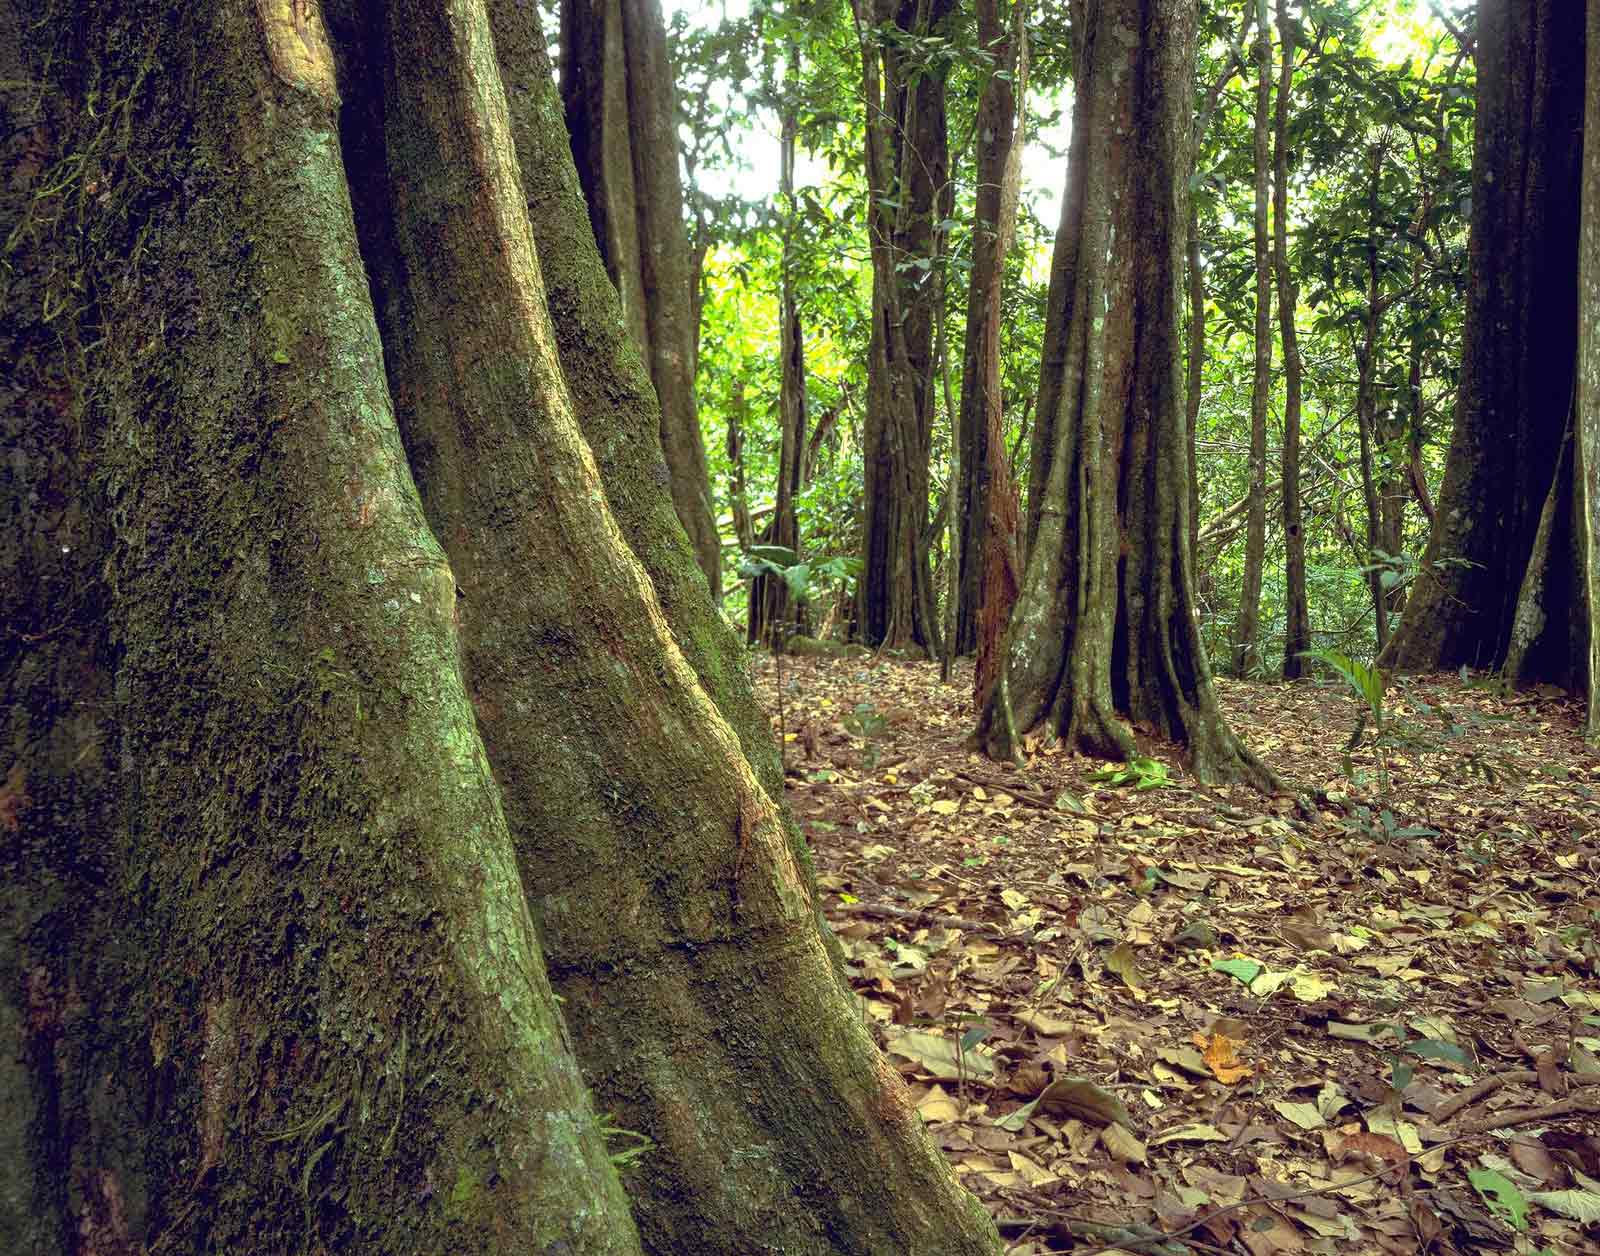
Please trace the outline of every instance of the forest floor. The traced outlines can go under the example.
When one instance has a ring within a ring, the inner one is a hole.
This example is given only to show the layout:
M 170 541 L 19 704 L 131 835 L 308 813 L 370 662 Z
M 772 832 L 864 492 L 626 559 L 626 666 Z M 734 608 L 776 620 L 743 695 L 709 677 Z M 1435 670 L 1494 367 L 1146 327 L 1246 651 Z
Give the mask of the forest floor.
M 1579 736 L 1580 707 L 1560 692 L 1509 693 L 1490 681 L 1446 675 L 1393 682 L 1386 694 L 1382 743 L 1347 749 L 1358 711 L 1345 682 L 1218 683 L 1232 726 L 1295 790 L 1280 796 L 1198 785 L 1159 747 L 1129 772 L 1037 742 L 1020 768 L 969 751 L 971 665 L 944 685 L 932 664 L 816 658 L 783 660 L 790 801 L 812 847 L 827 907 L 882 1045 L 911 1086 L 933 1138 L 998 1221 L 1010 1252 L 1600 1253 L 1600 755 Z M 761 659 L 756 682 L 770 704 L 776 695 L 773 661 Z

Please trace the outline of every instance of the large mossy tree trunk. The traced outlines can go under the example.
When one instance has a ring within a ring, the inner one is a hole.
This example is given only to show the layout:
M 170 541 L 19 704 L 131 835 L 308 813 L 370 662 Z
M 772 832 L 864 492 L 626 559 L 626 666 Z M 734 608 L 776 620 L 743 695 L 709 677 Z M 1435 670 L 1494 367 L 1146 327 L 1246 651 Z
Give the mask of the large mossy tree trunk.
M 7 134 L 23 160 L 6 268 L 4 350 L 21 365 L 27 405 L 7 410 L 5 634 L 0 1093 L 19 1121 L 0 1175 L 0 1235 L 23 1251 L 735 1252 L 753 1236 L 792 1252 L 994 1251 L 993 1230 L 929 1145 L 898 1076 L 877 1055 L 832 966 L 782 817 L 740 739 L 678 645 L 657 587 L 605 503 L 667 495 L 659 481 L 602 483 L 562 369 L 520 155 L 560 118 L 539 80 L 537 32 L 477 3 L 354 3 L 318 10 L 266 0 L 257 7 L 125 5 L 40 16 L 0 5 Z M 620 1188 L 596 1111 L 656 1143 Z
M 1069 164 L 1063 224 L 1076 224 L 1080 238 L 1059 243 L 1051 291 L 1066 307 L 1049 311 L 1054 325 L 1064 328 L 1056 367 L 1047 335 L 1045 366 L 1061 376 L 1040 392 L 1057 398 L 1055 415 L 1040 414 L 1039 435 L 1054 446 L 1045 456 L 1048 480 L 1031 504 L 1035 536 L 1007 642 L 1005 669 L 979 721 L 978 740 L 996 756 L 1020 754 L 1020 733 L 1041 724 L 1087 752 L 1123 758 L 1135 752 L 1134 725 L 1183 744 L 1200 779 L 1246 779 L 1266 785 L 1271 777 L 1228 729 L 1219 711 L 1193 608 L 1188 538 L 1188 471 L 1179 346 L 1195 24 L 1194 0 L 1110 0 L 1090 8 L 1080 37 L 1073 143 L 1085 136 L 1081 158 Z
M 674 505 L 714 595 L 721 587 L 721 549 L 694 389 L 698 326 L 694 264 L 684 220 L 674 81 L 659 0 L 563 0 L 561 6 L 562 92 L 575 162 L 596 238 L 608 272 L 620 295 L 624 318 L 647 367 L 660 404 L 660 443 L 665 455 Z
M 1586 736 L 1600 739 L 1600 5 L 1590 4 L 1587 23 L 1585 129 L 1581 182 L 1582 224 L 1579 254 L 1579 331 L 1576 417 L 1574 435 L 1575 532 L 1579 564 L 1577 582 L 1587 617 L 1585 694 L 1587 702 Z
M 929 556 L 928 515 L 935 370 L 934 340 L 940 288 L 932 272 L 939 259 L 938 227 L 952 209 L 946 110 L 947 63 L 938 58 L 925 65 L 920 41 L 937 32 L 954 8 L 954 0 L 853 0 L 862 59 L 869 239 L 873 276 L 866 415 L 863 437 L 863 568 L 858 584 L 856 627 L 861 640 L 875 647 L 914 648 L 936 657 L 941 642 Z
M 1558 470 L 1573 402 L 1579 316 L 1577 283 L 1585 58 L 1585 6 L 1558 0 L 1483 0 L 1479 8 L 1477 43 L 1477 112 L 1463 361 L 1454 430 L 1434 525 L 1403 619 L 1381 662 L 1398 670 L 1503 666 L 1510 650 L 1520 594 Z M 1548 650 L 1522 651 L 1525 676 L 1568 684 L 1577 664 L 1571 645 L 1550 641 Z M 1567 624 L 1585 617 L 1570 576 L 1544 600 L 1545 622 Z M 1555 541 L 1559 551 L 1568 552 L 1569 527 Z
M 3 1108 L 14 1140 L 0 1173 L 0 1245 L 10 1252 L 641 1250 L 547 980 L 500 799 L 461 678 L 453 572 L 425 519 L 396 426 L 342 168 L 333 54 L 319 27 L 284 5 L 113 6 L 41 14 L 2 8 L 7 135 L 27 148 L 9 191 L 5 346 L 27 400 L 7 413 L 4 686 Z

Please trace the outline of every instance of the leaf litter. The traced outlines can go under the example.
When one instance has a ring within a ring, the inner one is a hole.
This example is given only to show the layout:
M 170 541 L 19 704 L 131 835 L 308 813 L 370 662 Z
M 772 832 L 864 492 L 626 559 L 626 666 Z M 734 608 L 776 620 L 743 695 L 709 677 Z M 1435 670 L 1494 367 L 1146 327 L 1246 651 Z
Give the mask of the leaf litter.
M 1091 760 L 1034 737 L 1020 769 L 969 751 L 971 666 L 941 685 L 935 665 L 863 658 L 786 660 L 788 798 L 814 852 L 826 907 L 868 1020 L 957 1174 L 994 1214 L 1012 1252 L 1411 1253 L 1600 1252 L 1600 755 L 1580 738 L 1580 707 L 1548 686 L 1520 694 L 1465 674 L 1391 682 L 1381 745 L 1364 744 L 1348 692 L 1324 682 L 1267 685 L 1217 681 L 1231 724 L 1296 790 L 1280 797 L 1196 784 L 1172 749 L 1143 736 L 1132 764 Z M 758 684 L 771 701 L 771 660 L 757 660 Z

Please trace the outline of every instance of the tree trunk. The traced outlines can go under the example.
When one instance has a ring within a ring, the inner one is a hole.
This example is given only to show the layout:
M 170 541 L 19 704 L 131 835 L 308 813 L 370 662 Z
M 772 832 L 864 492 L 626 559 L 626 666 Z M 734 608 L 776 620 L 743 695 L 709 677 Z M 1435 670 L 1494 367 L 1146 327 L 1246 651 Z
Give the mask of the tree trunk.
M 1207 342 L 1206 319 L 1206 293 L 1201 261 L 1198 214 L 1191 202 L 1186 237 L 1186 296 L 1187 300 L 1185 418 L 1189 487 L 1189 546 L 1191 567 L 1197 570 L 1200 502 L 1198 456 L 1198 426 L 1203 388 Z
M 0 676 L 7 709 L 0 1085 L 27 1134 L 0 1171 L 0 1231 L 14 1251 L 734 1252 L 751 1235 L 794 1252 L 995 1251 L 993 1231 L 928 1144 L 897 1076 L 877 1055 L 831 966 L 779 813 L 682 652 L 647 572 L 624 541 L 567 393 L 514 137 L 540 103 L 537 58 L 502 76 L 495 62 L 538 47 L 523 15 L 417 2 L 315 8 L 211 5 L 38 16 L 0 5 L 5 100 L 8 143 L 23 147 L 25 229 L 9 235 L 3 349 L 29 373 L 29 406 L 4 420 L 25 479 L 7 482 Z M 628 1177 L 637 1235 L 573 1055 L 615 1124 L 655 1140 Z M 643 503 L 659 484 L 618 482 L 619 496 Z M 82 178 L 86 197 L 51 198 L 64 176 Z
M 803 485 L 803 468 L 806 445 L 807 406 L 803 335 L 795 286 L 795 240 L 798 212 L 794 196 L 794 168 L 797 128 L 799 53 L 791 41 L 788 57 L 789 88 L 779 94 L 783 100 L 780 146 L 780 199 L 783 215 L 779 302 L 781 371 L 779 405 L 780 452 L 774 514 L 763 539 L 801 556 L 801 545 L 796 499 Z M 770 575 L 757 576 L 751 583 L 747 640 L 778 648 L 792 631 L 803 631 L 803 606 L 793 600 L 787 580 Z
M 855 0 L 864 84 L 869 243 L 873 266 L 872 329 L 869 347 L 867 415 L 864 434 L 864 562 L 859 584 L 857 626 L 863 641 L 876 647 L 917 648 L 935 657 L 940 641 L 926 535 L 934 393 L 934 334 L 939 286 L 933 279 L 936 224 L 948 218 L 952 204 L 945 104 L 945 67 L 915 64 L 915 52 L 883 34 L 891 25 L 908 36 L 925 37 L 940 28 L 955 0 Z
M 1299 298 L 1288 255 L 1288 128 L 1298 27 L 1289 14 L 1287 0 L 1276 0 L 1276 17 L 1282 53 L 1274 122 L 1274 250 L 1279 320 L 1285 375 L 1284 437 L 1281 458 L 1281 516 L 1285 540 L 1285 637 L 1282 677 L 1289 681 L 1303 675 L 1306 665 L 1305 654 L 1312 646 L 1306 578 L 1304 522 L 1300 488 L 1300 457 L 1303 366 L 1299 353 L 1296 319 Z
M 1246 542 L 1239 608 L 1232 643 L 1232 670 L 1237 677 L 1252 674 L 1259 665 L 1259 625 L 1266 536 L 1266 426 L 1271 393 L 1272 331 L 1272 260 L 1268 224 L 1269 136 L 1272 80 L 1271 35 L 1266 0 L 1256 0 L 1256 89 L 1253 125 L 1254 187 L 1253 225 L 1255 270 L 1254 369 L 1252 389 Z
M 694 391 L 697 325 L 694 313 L 693 261 L 684 222 L 673 78 L 659 0 L 561 0 L 562 92 L 575 162 L 602 257 L 621 298 L 623 313 L 660 401 L 659 428 L 675 508 L 714 595 L 721 589 L 721 551 Z
M 1178 342 L 1189 153 L 1195 18 L 1194 0 L 1110 0 L 1090 10 L 1080 41 L 1073 132 L 1086 139 L 1082 159 L 1069 164 L 1064 221 L 1080 223 L 1081 238 L 1070 247 L 1069 282 L 1056 289 L 1067 308 L 1050 311 L 1053 325 L 1066 328 L 1054 420 L 1040 416 L 1039 436 L 1051 435 L 1048 481 L 1034 501 L 1036 534 L 1007 640 L 1005 669 L 980 719 L 977 738 L 994 755 L 1020 754 L 1020 733 L 1041 724 L 1087 752 L 1124 758 L 1135 752 L 1135 728 L 1184 743 L 1199 779 L 1247 779 L 1265 786 L 1271 777 L 1228 729 L 1219 712 L 1193 609 L 1188 542 L 1188 474 Z
M 396 428 L 339 154 L 333 53 L 316 17 L 297 28 L 290 6 L 117 7 L 40 17 L 5 4 L 0 12 L 7 141 L 21 146 L 27 186 L 9 185 L 27 225 L 7 244 L 6 359 L 21 365 L 29 403 L 5 411 L 14 474 L 6 491 L 3 676 L 7 730 L 0 1056 L 11 1145 L 0 1173 L 0 1246 L 32 1252 L 641 1250 L 546 979 L 500 799 L 459 672 L 456 582 L 423 514 Z M 45 192 L 79 171 L 72 197 Z
M 984 87 L 977 120 L 978 176 L 958 441 L 963 451 L 957 511 L 961 568 L 957 599 L 957 650 L 976 650 L 974 706 L 981 711 L 1000 668 L 1004 635 L 1021 581 L 1017 547 L 1017 507 L 1005 437 L 1000 353 L 1001 303 L 1005 259 L 1013 237 L 1020 178 L 1020 139 L 1017 135 L 1019 92 L 1026 92 L 1026 39 L 1020 8 L 1013 7 L 1014 30 L 1007 36 L 1006 17 L 998 0 L 978 0 L 977 24 L 979 44 L 996 56 Z
M 1585 129 L 1582 172 L 1582 225 L 1580 245 L 1577 399 L 1574 434 L 1576 547 L 1580 565 L 1576 583 L 1581 593 L 1587 631 L 1583 658 L 1587 708 L 1586 737 L 1600 739 L 1600 6 L 1590 5 L 1587 24 Z
M 1003 188 L 1011 158 L 1017 113 L 1014 48 L 1000 0 L 976 0 L 976 25 L 979 47 L 994 57 L 983 84 L 975 127 L 977 176 L 958 436 L 961 451 L 956 523 L 960 536 L 954 653 L 970 654 L 979 648 L 979 621 L 987 570 L 987 536 L 996 472 L 1005 480 L 1000 489 L 1008 499 L 1011 495 L 1002 426 L 995 442 L 990 420 L 1002 421 L 999 350 L 1000 297 L 1008 235 L 1002 222 Z M 1002 633 L 1009 605 L 999 617 Z
M 1577 299 L 1581 145 L 1575 140 L 1583 125 L 1585 7 L 1556 0 L 1482 0 L 1477 35 L 1478 97 L 1469 252 L 1470 266 L 1457 415 L 1434 527 L 1405 614 L 1383 663 L 1401 670 L 1500 666 L 1507 658 L 1519 594 L 1560 457 L 1571 408 L 1579 321 Z M 1572 661 L 1552 658 L 1534 668 L 1569 675 Z M 1547 605 L 1547 613 L 1558 618 L 1584 613 L 1576 606 Z
M 1376 651 L 1380 656 L 1390 641 L 1389 603 L 1378 556 L 1384 549 L 1383 512 L 1376 467 L 1377 389 L 1383 302 L 1380 291 L 1378 228 L 1379 190 L 1386 145 L 1381 139 L 1369 151 L 1370 168 L 1367 255 L 1367 295 L 1363 339 L 1357 351 L 1359 365 L 1357 407 L 1361 479 L 1366 520 L 1364 560 L 1367 568 L 1367 581 L 1374 608 Z

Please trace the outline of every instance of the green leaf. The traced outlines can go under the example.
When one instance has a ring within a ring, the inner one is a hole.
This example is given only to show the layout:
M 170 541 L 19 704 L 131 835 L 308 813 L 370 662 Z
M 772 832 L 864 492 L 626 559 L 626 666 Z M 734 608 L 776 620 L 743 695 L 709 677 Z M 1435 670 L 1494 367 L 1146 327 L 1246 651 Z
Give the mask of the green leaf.
M 1436 1039 L 1423 1039 L 1408 1044 L 1402 1049 L 1423 1058 L 1445 1060 L 1469 1068 L 1474 1064 L 1472 1056 L 1459 1045 Z
M 1264 966 L 1257 962 L 1246 958 L 1215 961 L 1212 966 L 1213 970 L 1228 974 L 1247 986 L 1264 971 Z
M 1496 1171 L 1483 1169 L 1468 1171 L 1468 1180 L 1491 1211 L 1519 1231 L 1527 1229 L 1528 1201 L 1511 1181 Z

